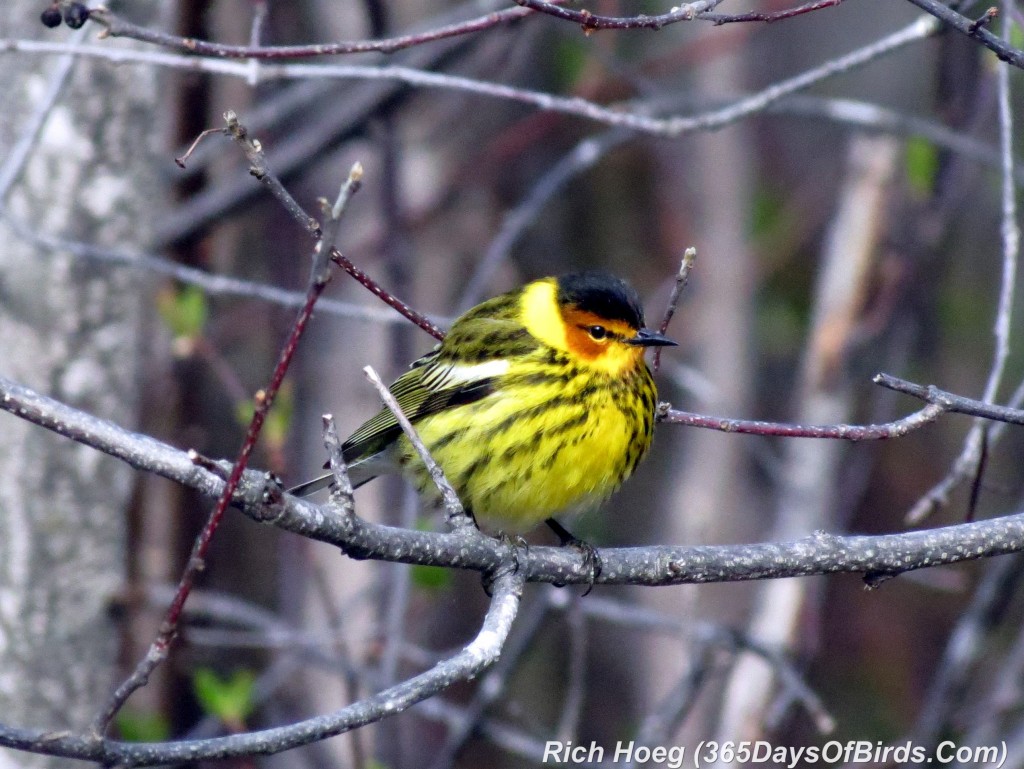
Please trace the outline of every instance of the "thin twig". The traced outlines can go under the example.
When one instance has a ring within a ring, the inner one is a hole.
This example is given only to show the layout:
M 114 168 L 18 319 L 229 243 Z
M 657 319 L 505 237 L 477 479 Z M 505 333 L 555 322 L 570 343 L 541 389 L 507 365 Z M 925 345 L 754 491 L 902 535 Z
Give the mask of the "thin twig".
M 108 36 L 129 38 L 189 54 L 229 59 L 252 59 L 269 60 L 311 58 L 336 55 L 373 52 L 390 53 L 426 43 L 485 30 L 500 25 L 514 22 L 532 14 L 529 9 L 513 8 L 487 14 L 466 21 L 445 25 L 432 30 L 390 38 L 292 46 L 228 45 L 173 35 L 131 23 L 105 8 L 92 10 L 90 19 L 104 27 Z
M 792 18 L 826 8 L 838 6 L 844 0 L 816 0 L 791 8 L 774 11 L 760 11 L 738 14 L 718 14 L 710 13 L 702 15 L 701 19 L 713 21 L 717 25 L 740 22 L 760 22 L 771 23 Z
M 348 472 L 342 449 L 342 443 L 339 437 L 335 421 L 332 414 L 326 414 L 322 417 L 325 446 L 328 452 L 330 469 L 334 479 L 330 494 L 330 503 L 341 511 L 345 515 L 350 515 L 354 513 L 354 490 Z
M 532 601 L 521 610 L 516 629 L 506 642 L 501 660 L 489 671 L 458 718 L 451 723 L 444 743 L 431 760 L 428 769 L 447 769 L 453 766 L 458 754 L 478 729 L 492 705 L 507 693 L 510 679 L 515 672 L 524 654 L 531 649 L 548 615 L 549 604 L 545 601 Z
M 674 315 L 682 292 L 687 283 L 696 258 L 696 248 L 691 246 L 685 250 L 662 320 L 658 328 L 658 333 L 665 334 Z M 656 347 L 653 359 L 653 370 L 657 372 L 660 368 L 662 347 Z
M 844 0 L 813 0 L 815 1 L 791 8 L 785 8 L 781 10 L 759 11 L 752 11 L 748 13 L 705 13 L 700 17 L 716 24 L 714 25 L 732 24 L 738 22 L 762 22 L 768 24 L 808 13 L 825 8 L 834 8 Z
M 606 29 L 647 29 L 658 30 L 668 25 L 683 21 L 693 21 L 722 2 L 722 0 L 699 0 L 679 6 L 666 13 L 652 16 L 641 14 L 625 17 L 614 17 L 595 14 L 585 9 L 578 11 L 574 9 L 565 8 L 545 0 L 514 0 L 519 6 L 580 25 L 585 32 Z
M 964 702 L 963 695 L 976 670 L 979 659 L 987 656 L 985 639 L 991 634 L 1005 614 L 1009 597 L 1015 594 L 1024 575 L 1017 559 L 1002 559 L 987 564 L 970 601 L 958 618 L 946 642 L 942 657 L 935 666 L 935 673 L 924 696 L 911 739 L 916 744 L 933 745 L 948 724 L 951 710 Z
M 657 416 L 658 421 L 716 430 L 723 432 L 747 434 L 775 437 L 830 439 L 855 441 L 870 440 L 881 440 L 901 437 L 934 421 L 948 409 L 943 403 L 931 403 L 920 410 L 900 419 L 888 423 L 863 425 L 838 424 L 832 425 L 800 425 L 796 424 L 714 417 L 673 409 L 667 404 L 660 404 Z
M 673 735 L 695 705 L 699 696 L 716 668 L 716 650 L 709 644 L 701 643 L 685 652 L 686 668 L 664 698 L 645 716 L 638 729 L 636 738 L 640 745 L 652 746 L 663 745 L 670 742 Z M 623 764 L 623 769 L 634 769 L 642 765 L 634 760 Z
M 214 134 L 224 134 L 226 129 L 220 128 L 210 128 L 202 131 L 196 136 L 186 149 L 182 155 L 174 158 L 174 162 L 180 169 L 185 170 L 187 167 L 188 161 L 205 139 Z
M 666 633 L 691 640 L 698 647 L 715 647 L 733 653 L 743 650 L 761 657 L 777 671 L 780 680 L 811 717 L 820 732 L 828 733 L 834 730 L 836 722 L 795 664 L 786 654 L 769 647 L 746 634 L 714 623 L 695 621 L 660 612 L 649 607 L 626 602 L 604 596 L 595 596 L 581 603 L 581 609 L 588 617 L 635 629 Z M 562 593 L 549 589 L 548 594 L 553 606 L 563 606 Z
M 227 276 L 214 275 L 152 254 L 128 253 L 91 244 L 53 237 L 12 217 L 8 211 L 5 216 L 18 235 L 46 249 L 66 251 L 80 258 L 121 264 L 170 276 L 184 283 L 197 286 L 212 295 L 252 297 L 291 308 L 301 307 L 305 294 Z M 1003 154 L 976 140 L 932 122 L 863 102 L 792 95 L 777 104 L 767 107 L 770 111 L 783 114 L 817 115 L 846 124 L 901 134 L 923 136 L 937 145 L 987 165 L 1000 166 Z M 458 306 L 464 309 L 482 299 L 482 288 L 544 202 L 572 176 L 588 168 L 606 152 L 629 137 L 627 132 L 612 132 L 601 137 L 586 139 L 537 181 L 534 191 L 506 216 L 502 227 L 478 265 Z M 385 323 L 403 322 L 402 318 L 384 310 L 323 298 L 318 304 L 318 311 L 346 318 Z M 1024 183 L 1024 170 L 1015 167 L 1014 176 L 1018 183 Z M 435 326 L 446 323 L 446 319 L 436 319 Z M 5 164 L 2 179 L 12 166 Z
M 346 605 L 346 611 L 342 611 L 335 604 L 337 597 L 337 586 L 327 573 L 324 563 L 319 559 L 314 559 L 311 564 L 310 575 L 318 604 L 324 613 L 327 627 L 332 636 L 332 648 L 343 664 L 335 668 L 334 672 L 340 675 L 344 692 L 349 702 L 357 702 L 360 697 L 360 682 L 366 671 L 364 666 L 357 663 L 346 639 L 346 627 L 350 627 L 348 621 L 352 612 L 358 611 L 361 595 L 358 591 Z M 360 730 L 352 730 L 351 737 L 352 765 L 355 769 L 366 769 L 366 735 Z
M 270 172 L 261 143 L 249 135 L 248 129 L 240 122 L 234 110 L 228 110 L 222 115 L 227 125 L 224 132 L 240 146 L 250 163 L 249 172 L 254 178 L 263 183 L 294 219 L 309 232 L 315 232 L 318 238 L 321 234 L 318 222 L 307 214 L 275 175 Z
M 366 366 L 362 371 L 374 386 L 385 405 L 394 415 L 405 435 L 424 464 L 435 486 L 441 494 L 448 524 L 454 529 L 462 529 L 468 526 L 475 529 L 472 519 L 465 511 L 457 494 L 445 476 L 443 471 L 431 455 L 397 401 L 371 366 Z
M 579 732 L 585 699 L 587 681 L 589 636 L 586 618 L 581 605 L 583 601 L 581 596 L 571 595 L 569 599 L 565 614 L 567 622 L 568 638 L 565 691 L 560 714 L 554 732 L 554 739 L 564 743 L 575 742 Z
M 1014 47 L 998 36 L 986 29 L 984 24 L 980 24 L 975 20 L 962 15 L 952 7 L 938 0 L 909 0 L 914 4 L 952 28 L 976 40 L 996 54 L 999 59 L 1016 67 L 1024 67 L 1024 51 Z
M 375 677 L 378 688 L 392 685 L 398 677 L 399 665 L 406 642 L 406 620 L 410 602 L 413 571 L 399 564 L 392 564 L 387 571 L 387 595 L 380 598 L 386 603 L 383 609 L 383 639 L 384 645 Z M 398 524 L 405 528 L 414 528 L 419 510 L 419 497 L 414 488 L 407 485 L 403 492 L 401 503 L 401 512 Z
M 966 513 L 964 517 L 965 521 L 974 521 L 983 485 L 984 474 L 988 464 L 989 446 L 989 431 L 986 424 L 986 428 L 981 431 L 979 454 L 977 460 L 977 467 L 972 481 Z
M 146 684 L 152 671 L 165 659 L 176 635 L 181 613 L 199 572 L 205 568 L 205 559 L 214 536 L 233 497 L 253 451 L 267 414 L 287 370 L 298 343 L 312 313 L 313 308 L 326 283 L 315 282 L 310 289 L 306 306 L 299 313 L 267 388 L 258 392 L 254 399 L 255 408 L 239 454 L 216 505 L 195 542 L 185 570 L 182 575 L 174 601 L 169 606 L 159 633 L 133 672 L 115 691 L 93 721 L 91 732 L 98 736 L 105 732 L 110 722 L 134 691 Z
M 329 272 L 331 258 L 340 229 L 341 215 L 351 198 L 360 188 L 364 172 L 362 164 L 357 161 L 351 168 L 346 180 L 341 186 L 337 197 L 332 205 L 325 205 L 325 213 L 327 217 L 327 221 L 323 229 L 321 239 L 314 250 L 314 262 L 310 277 L 311 281 L 325 280 Z
M 922 137 L 940 148 L 948 150 L 962 157 L 996 169 L 1001 168 L 1004 156 L 999 148 L 990 146 L 962 130 L 956 130 L 937 122 L 864 101 L 842 98 L 827 98 L 805 94 L 793 94 L 765 108 L 771 114 L 823 118 L 850 127 L 859 127 L 892 134 L 897 136 Z M 1017 163 L 1014 168 L 1014 177 L 1018 185 L 1024 184 L 1024 167 Z
M 331 250 L 331 259 L 340 266 L 353 278 L 369 291 L 398 312 L 405 318 L 436 339 L 441 340 L 445 337 L 444 331 L 432 321 L 386 290 L 367 273 L 360 269 L 355 264 L 336 249 Z
M 986 403 L 982 401 L 953 394 L 932 385 L 921 385 L 880 372 L 873 378 L 874 382 L 889 389 L 904 393 L 941 407 L 945 411 L 969 415 L 1011 424 L 1024 425 L 1024 410 Z
M 256 0 L 253 16 L 251 24 L 249 44 L 253 47 L 259 47 L 264 25 L 268 14 L 268 5 L 267 0 Z M 250 68 L 250 77 L 248 82 L 251 88 L 257 87 L 259 80 L 259 61 L 255 56 L 249 60 Z
M 969 35 L 973 35 L 980 27 L 987 26 L 999 15 L 999 9 L 993 6 L 988 8 L 983 14 L 972 21 L 965 30 Z

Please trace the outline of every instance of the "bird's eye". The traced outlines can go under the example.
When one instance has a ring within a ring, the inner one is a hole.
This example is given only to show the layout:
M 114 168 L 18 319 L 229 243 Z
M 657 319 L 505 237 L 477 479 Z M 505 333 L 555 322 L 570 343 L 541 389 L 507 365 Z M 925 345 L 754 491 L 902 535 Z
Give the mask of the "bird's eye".
M 600 325 L 592 325 L 587 328 L 587 330 L 592 339 L 597 340 L 602 340 L 607 337 L 608 333 L 606 328 Z

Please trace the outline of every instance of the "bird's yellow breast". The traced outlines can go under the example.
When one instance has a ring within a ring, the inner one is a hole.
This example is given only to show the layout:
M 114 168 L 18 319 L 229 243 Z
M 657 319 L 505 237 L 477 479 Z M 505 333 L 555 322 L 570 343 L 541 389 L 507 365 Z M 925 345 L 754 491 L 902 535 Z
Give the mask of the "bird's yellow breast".
M 494 392 L 486 398 L 430 416 L 417 425 L 418 432 L 464 503 L 482 525 L 507 531 L 525 531 L 550 516 L 595 505 L 615 491 L 634 469 L 650 445 L 653 429 L 654 387 L 645 365 L 625 377 L 610 378 L 570 363 L 562 355 L 551 366 L 535 361 L 514 366 Z M 439 496 L 404 437 L 400 442 L 401 460 L 422 494 L 436 501 Z

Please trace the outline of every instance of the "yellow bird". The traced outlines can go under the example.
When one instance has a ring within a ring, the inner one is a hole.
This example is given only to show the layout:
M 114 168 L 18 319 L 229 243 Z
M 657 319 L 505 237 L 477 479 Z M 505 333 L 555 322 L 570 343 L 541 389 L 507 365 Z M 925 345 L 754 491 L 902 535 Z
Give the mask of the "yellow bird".
M 628 283 L 606 272 L 588 272 L 543 278 L 475 306 L 455 321 L 444 341 L 418 360 L 389 388 L 476 523 L 507 532 L 523 532 L 545 520 L 564 542 L 575 541 L 552 517 L 589 508 L 607 498 L 631 475 L 651 445 L 657 399 L 656 388 L 643 356 L 647 347 L 677 344 L 668 338 L 646 328 L 638 294 Z M 440 504 L 440 494 L 390 410 L 382 409 L 344 441 L 343 454 L 354 486 L 383 473 L 399 473 L 410 479 L 426 502 Z M 307 494 L 330 484 L 329 474 L 292 489 L 293 494 Z

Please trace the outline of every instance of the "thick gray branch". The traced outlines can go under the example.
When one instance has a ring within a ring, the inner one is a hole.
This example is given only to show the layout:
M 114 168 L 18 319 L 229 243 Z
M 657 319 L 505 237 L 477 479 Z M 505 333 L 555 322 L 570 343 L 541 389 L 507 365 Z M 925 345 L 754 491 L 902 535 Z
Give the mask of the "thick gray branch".
M 791 542 L 722 546 L 657 546 L 601 549 L 602 569 L 596 583 L 658 585 L 733 581 L 840 573 L 860 573 L 875 578 L 912 570 L 1024 550 L 1024 512 L 994 519 L 927 530 L 876 536 L 840 536 L 822 532 Z M 351 557 L 475 570 L 490 573 L 513 562 L 512 545 L 474 531 L 453 533 L 423 532 L 378 525 L 268 489 L 266 477 L 257 472 L 248 473 L 235 502 L 247 516 L 298 534 L 336 545 Z M 216 474 L 197 466 L 184 451 L 93 417 L 0 377 L 0 408 L 118 458 L 139 469 L 157 473 L 214 498 L 223 482 Z M 535 547 L 517 552 L 520 571 L 526 581 L 583 585 L 591 578 L 580 553 L 573 548 Z

